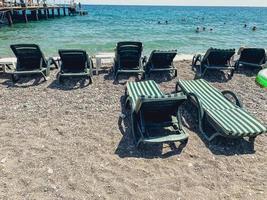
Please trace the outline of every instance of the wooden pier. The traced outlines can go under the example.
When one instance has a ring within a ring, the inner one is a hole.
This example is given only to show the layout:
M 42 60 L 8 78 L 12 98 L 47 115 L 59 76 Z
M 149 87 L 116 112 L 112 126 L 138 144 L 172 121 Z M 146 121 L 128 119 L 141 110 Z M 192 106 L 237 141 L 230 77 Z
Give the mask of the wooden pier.
M 32 5 L 30 6 L 24 6 L 26 7 L 21 6 L 1 7 L 0 8 L 0 16 L 2 20 L 6 20 L 9 26 L 11 26 L 18 21 L 24 21 L 26 24 L 29 20 L 33 20 L 37 21 L 41 19 L 46 19 L 58 17 L 63 16 L 70 15 L 70 11 L 72 8 L 71 6 L 51 5 L 41 5 L 43 6 L 36 5 Z

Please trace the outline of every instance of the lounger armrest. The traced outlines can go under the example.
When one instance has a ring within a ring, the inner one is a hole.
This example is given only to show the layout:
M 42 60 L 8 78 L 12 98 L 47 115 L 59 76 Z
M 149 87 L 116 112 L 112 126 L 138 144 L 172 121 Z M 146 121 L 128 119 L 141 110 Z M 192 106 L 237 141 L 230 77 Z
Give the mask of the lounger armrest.
M 198 95 L 194 93 L 188 93 L 188 97 L 189 99 L 193 99 L 193 100 L 197 105 L 198 109 L 199 119 L 202 119 L 204 115 L 204 111 L 201 100 L 200 99 L 199 97 L 198 99 Z
M 202 55 L 200 54 L 196 54 L 198 55 L 194 55 L 192 61 L 192 67 L 196 67 L 197 62 L 200 62 L 201 64 L 202 59 Z
M 221 92 L 226 99 L 232 103 L 238 106 L 241 108 L 243 108 L 243 107 L 242 103 L 234 92 L 227 90 Z M 227 96 L 228 95 L 229 95 L 234 98 L 235 102 L 235 103 L 232 102 Z
M 92 58 L 93 57 L 88 56 L 88 64 L 87 62 L 88 65 L 87 67 L 90 71 L 91 76 L 92 75 L 92 71 L 94 68 L 94 64 Z
M 142 63 L 144 67 L 147 62 L 147 56 L 145 56 L 142 58 Z
M 47 61 L 47 67 L 50 67 L 52 64 L 55 65 L 55 66 L 58 70 L 59 67 L 57 63 L 56 62 L 53 57 L 49 57 Z

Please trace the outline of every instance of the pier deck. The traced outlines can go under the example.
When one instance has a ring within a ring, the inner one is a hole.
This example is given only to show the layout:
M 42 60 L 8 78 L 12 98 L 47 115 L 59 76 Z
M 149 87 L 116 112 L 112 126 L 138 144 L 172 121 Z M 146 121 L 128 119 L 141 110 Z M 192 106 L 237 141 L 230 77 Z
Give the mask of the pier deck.
M 66 16 L 68 11 L 68 15 L 70 15 L 70 9 L 72 8 L 71 6 L 59 5 L 48 5 L 44 6 L 38 5 L 30 5 L 32 6 L 27 6 L 25 7 L 21 6 L 1 7 L 0 8 L 0 16 L 3 22 L 5 19 L 9 25 L 12 26 L 15 21 L 19 20 L 23 20 L 26 24 L 29 20 L 33 20 L 37 21 L 42 18 L 44 19 L 53 18 L 56 16 L 55 11 L 56 9 L 57 13 L 57 17 L 61 15 Z

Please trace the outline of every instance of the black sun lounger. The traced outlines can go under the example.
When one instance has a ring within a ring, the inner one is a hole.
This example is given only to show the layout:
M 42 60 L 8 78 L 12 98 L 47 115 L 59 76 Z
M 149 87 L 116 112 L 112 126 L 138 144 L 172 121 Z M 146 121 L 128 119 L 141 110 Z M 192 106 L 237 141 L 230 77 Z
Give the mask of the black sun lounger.
M 59 50 L 59 53 L 61 60 L 60 72 L 58 74 L 58 79 L 60 83 L 62 80 L 62 78 L 69 77 L 84 77 L 89 79 L 90 83 L 92 83 L 92 73 L 93 63 L 91 59 L 84 50 Z
M 198 72 L 198 76 L 203 77 L 208 70 L 228 70 L 232 73 L 230 73 L 231 78 L 233 76 L 235 67 L 231 65 L 231 60 L 235 53 L 235 49 L 220 49 L 210 48 L 210 50 L 209 48 L 204 56 L 203 56 L 199 54 L 193 57 L 192 64 L 192 68 L 194 69 L 199 66 Z M 200 63 L 199 64 L 199 65 L 196 64 Z
M 143 46 L 141 42 L 119 42 L 116 47 L 115 51 L 114 68 L 113 66 L 114 74 L 114 79 L 117 80 L 118 75 L 121 74 L 130 74 L 132 73 L 141 74 L 143 78 L 144 72 L 142 58 L 142 54 Z
M 153 51 L 152 51 L 148 60 L 145 66 L 145 69 L 146 73 L 148 76 L 149 77 L 152 72 L 159 72 L 168 71 L 172 73 L 175 78 L 177 75 L 177 70 L 174 66 L 173 64 L 173 60 L 175 57 L 177 53 L 177 51 L 176 50 L 166 51 L 155 50 Z
M 26 75 L 39 74 L 46 80 L 49 75 L 50 69 L 51 64 L 55 65 L 57 69 L 58 67 L 54 59 L 52 58 L 46 59 L 38 45 L 34 44 L 16 44 L 10 46 L 12 50 L 17 58 L 17 62 L 15 71 L 13 72 L 7 72 L 12 75 L 12 80 L 15 81 L 18 79 L 19 75 Z

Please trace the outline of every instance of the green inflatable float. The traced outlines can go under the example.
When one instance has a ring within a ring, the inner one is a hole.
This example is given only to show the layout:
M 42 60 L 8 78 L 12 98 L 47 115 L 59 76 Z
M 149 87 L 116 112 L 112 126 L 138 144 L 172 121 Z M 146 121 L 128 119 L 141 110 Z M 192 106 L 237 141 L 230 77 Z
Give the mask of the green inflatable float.
M 262 86 L 262 87 L 267 88 L 267 68 L 266 68 L 262 70 L 258 73 L 258 74 L 256 78 L 257 83 Z

